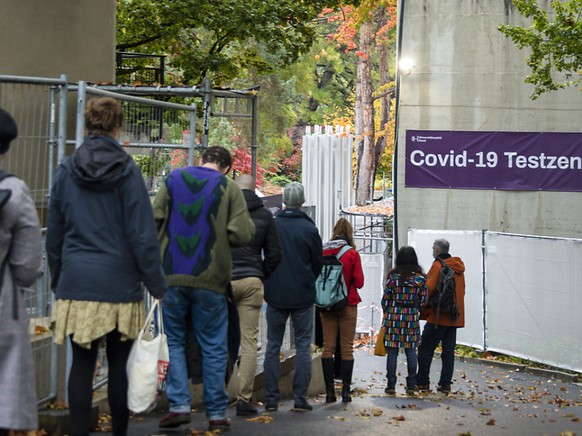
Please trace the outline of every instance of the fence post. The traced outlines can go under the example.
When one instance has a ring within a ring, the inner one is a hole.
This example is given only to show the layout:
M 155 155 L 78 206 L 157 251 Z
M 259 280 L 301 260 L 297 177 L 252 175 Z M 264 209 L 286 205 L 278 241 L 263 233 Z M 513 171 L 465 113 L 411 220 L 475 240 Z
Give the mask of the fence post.
M 59 109 L 58 146 L 58 154 L 57 152 L 58 163 L 60 163 L 64 157 L 65 153 L 66 137 L 67 133 L 67 109 L 68 87 L 67 76 L 62 73 L 61 78 L 64 82 L 61 88 L 60 96 Z
M 251 144 L 251 173 L 253 180 L 256 186 L 257 168 L 257 150 L 258 146 L 257 142 L 258 120 L 258 99 L 256 94 L 252 100 L 252 121 Z
M 83 141 L 84 137 L 84 111 L 86 99 L 86 82 L 81 80 L 78 84 L 77 114 L 76 119 L 76 142 L 75 147 L 78 148 L 80 147 Z
M 483 350 L 486 351 L 488 346 L 488 341 L 487 334 L 488 336 L 487 313 L 487 295 L 486 272 L 486 255 L 487 251 L 485 238 L 487 230 L 483 228 L 482 233 L 482 287 L 483 309 Z
M 197 107 L 195 103 L 191 104 L 193 109 L 190 113 L 190 135 L 189 139 L 188 160 L 188 166 L 193 166 L 194 156 L 195 143 L 196 129 L 196 113 Z

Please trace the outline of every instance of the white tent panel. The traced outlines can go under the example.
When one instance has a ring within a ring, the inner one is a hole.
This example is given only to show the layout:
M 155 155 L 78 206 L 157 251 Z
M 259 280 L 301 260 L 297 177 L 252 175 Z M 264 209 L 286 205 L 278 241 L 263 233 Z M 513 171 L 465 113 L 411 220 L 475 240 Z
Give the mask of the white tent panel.
M 578 371 L 582 371 L 582 317 L 579 312 L 582 305 L 582 271 L 579 267 L 582 263 L 582 240 L 535 237 L 488 232 L 486 236 L 487 305 L 488 349 L 560 367 Z
M 360 253 L 365 283 L 363 288 L 359 290 L 360 297 L 362 298 L 362 302 L 358 306 L 358 328 L 361 330 L 367 330 L 371 329 L 375 332 L 379 330 L 383 314 L 381 307 L 381 302 L 383 294 L 383 283 L 384 255 L 380 253 Z

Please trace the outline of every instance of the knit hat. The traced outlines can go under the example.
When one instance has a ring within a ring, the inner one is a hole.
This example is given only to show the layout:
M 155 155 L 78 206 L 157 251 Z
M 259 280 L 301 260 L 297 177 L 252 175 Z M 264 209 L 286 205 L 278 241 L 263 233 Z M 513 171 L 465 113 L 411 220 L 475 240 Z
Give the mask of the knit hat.
M 303 185 L 297 182 L 291 182 L 285 186 L 283 194 L 283 202 L 287 208 L 300 208 L 305 201 L 304 189 Z
M 10 142 L 17 137 L 18 132 L 16 124 L 14 120 L 10 114 L 4 110 L 0 108 L 0 154 L 4 154 L 8 151 L 10 146 Z

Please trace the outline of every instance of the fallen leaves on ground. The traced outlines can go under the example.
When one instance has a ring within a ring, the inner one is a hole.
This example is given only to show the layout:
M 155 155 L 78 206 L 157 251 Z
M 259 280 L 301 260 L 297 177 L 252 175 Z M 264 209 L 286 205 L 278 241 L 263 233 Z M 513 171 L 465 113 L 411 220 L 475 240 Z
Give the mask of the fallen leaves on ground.
M 51 403 L 50 402 L 47 406 L 47 409 L 56 410 L 65 410 L 69 408 L 68 404 L 62 401 L 55 401 Z
M 377 417 L 382 416 L 383 412 L 382 408 L 377 407 L 375 407 L 369 410 L 367 409 L 361 409 L 357 414 L 357 416 L 364 417 Z
M 262 415 L 255 417 L 246 419 L 246 421 L 251 422 L 265 423 L 266 424 L 270 423 L 273 421 L 273 417 L 268 415 Z
M 403 405 L 396 405 L 396 408 L 405 409 L 421 409 L 415 404 L 410 404 L 406 405 L 407 404 Z
M 39 429 L 41 430 L 25 431 L 17 431 L 11 430 L 8 432 L 8 436 L 46 436 L 49 434 L 43 429 Z

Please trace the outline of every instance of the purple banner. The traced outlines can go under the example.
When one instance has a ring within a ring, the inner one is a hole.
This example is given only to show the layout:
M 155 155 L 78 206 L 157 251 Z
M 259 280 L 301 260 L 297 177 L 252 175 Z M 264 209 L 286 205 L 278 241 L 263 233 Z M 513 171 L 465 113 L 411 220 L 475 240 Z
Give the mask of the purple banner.
M 502 190 L 538 190 L 582 192 L 582 133 L 506 132 L 450 131 L 434 131 L 406 130 L 406 149 L 405 186 L 423 188 L 497 189 Z

